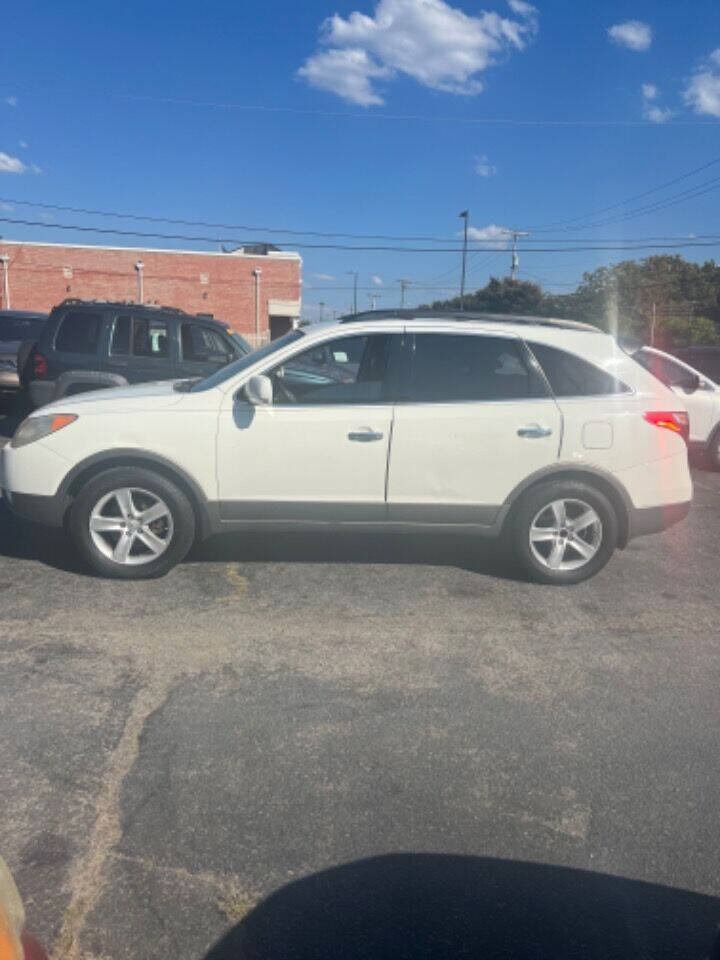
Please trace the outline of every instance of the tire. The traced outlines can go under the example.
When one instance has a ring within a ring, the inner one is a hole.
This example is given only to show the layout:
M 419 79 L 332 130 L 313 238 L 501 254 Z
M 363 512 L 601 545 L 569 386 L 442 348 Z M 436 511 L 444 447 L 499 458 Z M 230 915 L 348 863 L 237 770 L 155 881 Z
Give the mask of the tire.
M 714 434 L 707 448 L 707 459 L 711 468 L 715 471 L 720 471 L 720 430 L 717 430 Z
M 521 498 L 511 518 L 510 535 L 514 555 L 525 573 L 536 582 L 557 585 L 577 584 L 593 576 L 603 568 L 615 550 L 618 539 L 618 518 L 613 505 L 601 491 L 586 483 L 570 480 L 557 480 L 544 483 L 532 488 Z M 563 508 L 552 507 L 559 503 L 565 504 Z M 575 529 L 577 523 L 586 525 Z M 588 523 L 592 515 L 595 519 Z
M 184 492 L 170 480 L 152 470 L 139 467 L 117 467 L 95 476 L 81 489 L 73 502 L 68 516 L 67 527 L 75 545 L 87 567 L 100 576 L 119 579 L 148 579 L 163 576 L 185 557 L 193 543 L 195 535 L 195 517 L 192 505 Z M 149 521 L 142 523 L 143 514 Z

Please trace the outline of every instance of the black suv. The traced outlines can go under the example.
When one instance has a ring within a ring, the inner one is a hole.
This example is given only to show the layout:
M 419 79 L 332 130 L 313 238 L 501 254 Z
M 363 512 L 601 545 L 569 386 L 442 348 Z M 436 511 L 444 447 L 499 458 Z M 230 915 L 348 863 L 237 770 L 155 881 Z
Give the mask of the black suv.
M 173 308 L 100 301 L 65 300 L 53 309 L 39 339 L 30 353 L 21 373 L 23 383 L 34 406 L 41 406 L 63 396 L 104 388 L 154 380 L 203 377 L 250 352 L 250 344 L 224 324 Z

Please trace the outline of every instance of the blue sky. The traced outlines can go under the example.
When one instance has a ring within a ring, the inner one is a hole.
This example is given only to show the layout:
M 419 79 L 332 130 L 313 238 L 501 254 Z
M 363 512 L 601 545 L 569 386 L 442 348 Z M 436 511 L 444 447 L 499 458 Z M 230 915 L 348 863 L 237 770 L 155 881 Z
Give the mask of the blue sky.
M 47 227 L 0 223 L 0 235 L 15 239 L 217 248 L 209 243 L 124 238 L 55 230 L 53 223 L 293 242 L 292 235 L 143 223 L 23 206 L 19 200 L 129 213 L 302 231 L 297 244 L 323 243 L 308 232 L 443 237 L 448 242 L 387 242 L 397 246 L 456 246 L 460 212 L 467 208 L 477 238 L 469 263 L 469 288 L 508 271 L 510 256 L 493 226 L 532 230 L 527 246 L 547 246 L 544 237 L 574 247 L 604 240 L 720 234 L 720 187 L 662 208 L 660 202 L 720 175 L 720 163 L 646 198 L 592 218 L 586 215 L 629 198 L 720 157 L 720 17 L 716 0 L 607 2 L 489 0 L 485 3 L 435 0 L 307 0 L 303 2 L 127 2 L 120 4 L 26 2 L 5 9 L 0 82 L 0 217 L 46 221 Z M 346 309 L 351 300 L 349 270 L 359 271 L 360 307 L 374 290 L 379 307 L 398 305 L 398 278 L 409 278 L 408 304 L 454 294 L 459 280 L 459 254 L 303 248 L 306 314 Z M 638 253 L 575 251 L 521 254 L 521 275 L 559 291 L 569 289 L 587 269 Z M 683 250 L 692 259 L 718 258 L 719 246 Z M 651 203 L 661 207 L 629 218 L 623 215 Z M 347 238 L 327 241 L 359 245 L 383 244 Z M 547 230 L 548 225 L 582 217 L 578 222 Z M 623 217 L 591 228 L 590 223 Z

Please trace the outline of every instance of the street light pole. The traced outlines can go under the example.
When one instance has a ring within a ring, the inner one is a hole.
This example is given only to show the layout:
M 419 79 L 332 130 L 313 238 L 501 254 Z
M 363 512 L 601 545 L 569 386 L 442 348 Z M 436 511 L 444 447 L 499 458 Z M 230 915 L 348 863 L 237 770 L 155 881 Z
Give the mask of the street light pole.
M 398 280 L 400 287 L 400 309 L 404 309 L 405 299 L 405 293 L 410 284 L 410 280 L 402 278 Z
M 468 230 L 469 210 L 465 210 L 458 215 L 464 220 L 463 246 L 462 251 L 461 287 L 460 288 L 460 309 L 464 311 L 464 301 L 466 270 L 467 244 Z
M 358 271 L 347 271 L 347 274 L 353 276 L 353 313 L 357 315 L 357 298 L 358 276 Z

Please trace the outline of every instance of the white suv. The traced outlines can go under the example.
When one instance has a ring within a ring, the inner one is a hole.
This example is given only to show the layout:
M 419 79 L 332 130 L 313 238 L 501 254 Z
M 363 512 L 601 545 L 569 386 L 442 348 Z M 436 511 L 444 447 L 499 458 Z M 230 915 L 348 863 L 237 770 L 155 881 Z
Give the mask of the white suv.
M 674 392 L 683 399 L 689 418 L 689 441 L 690 447 L 708 455 L 715 469 L 720 470 L 720 388 L 708 377 L 678 358 L 651 347 L 642 347 L 633 354 L 634 358 Z
M 342 528 L 452 532 L 507 538 L 528 575 L 545 583 L 576 583 L 596 573 L 632 536 L 659 531 L 687 515 L 692 494 L 686 447 L 688 416 L 676 396 L 596 328 L 568 321 L 468 314 L 441 316 L 409 311 L 400 314 L 374 313 L 299 329 L 199 381 L 152 383 L 63 398 L 25 419 L 2 454 L 0 481 L 11 507 L 23 516 L 68 529 L 89 567 L 108 577 L 149 577 L 163 574 L 184 557 L 196 537 L 226 531 Z

